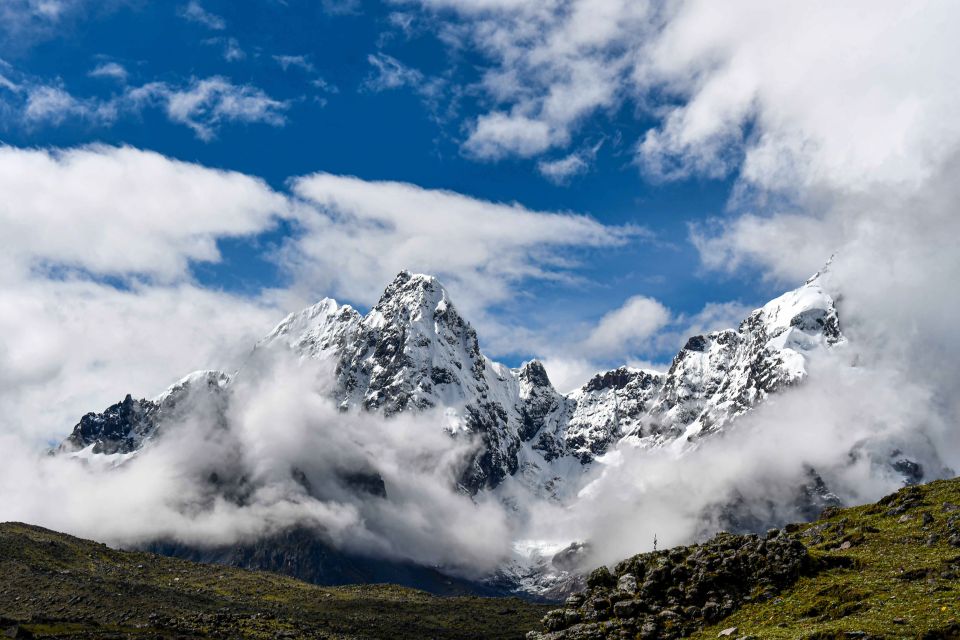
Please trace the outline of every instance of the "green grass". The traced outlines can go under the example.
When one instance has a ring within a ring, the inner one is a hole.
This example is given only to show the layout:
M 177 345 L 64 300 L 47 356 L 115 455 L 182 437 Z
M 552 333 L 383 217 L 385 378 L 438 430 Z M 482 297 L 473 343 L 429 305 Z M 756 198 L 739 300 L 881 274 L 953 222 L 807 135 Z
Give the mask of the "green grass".
M 459 638 L 496 639 L 522 638 L 526 630 L 539 628 L 539 620 L 549 607 L 511 599 L 473 598 L 441 598 L 390 584 L 322 588 L 275 574 L 192 563 L 144 553 L 116 551 L 101 545 L 27 525 L 0 523 L 0 637 L 18 622 L 37 638 Z M 960 511 L 945 510 L 944 505 L 960 505 L 960 478 L 906 489 L 873 505 L 831 511 L 815 523 L 788 527 L 788 531 L 806 544 L 821 570 L 804 577 L 771 600 L 750 602 L 725 619 L 691 636 L 699 639 L 716 638 L 721 630 L 737 626 L 734 638 L 813 640 L 864 638 L 939 640 L 960 639 L 960 548 L 948 541 L 960 532 Z
M 0 523 L 0 635 L 18 625 L 38 638 L 343 638 L 478 638 L 505 639 L 522 638 L 525 630 L 533 628 L 548 607 L 511 599 L 467 597 L 441 598 L 419 591 L 391 585 L 320 587 L 275 574 L 187 562 L 145 553 L 118 551 L 99 544 L 28 525 Z
M 733 626 L 739 629 L 733 637 L 752 636 L 763 639 L 822 639 L 862 637 L 917 639 L 960 638 L 960 548 L 948 544 L 947 520 L 952 516 L 960 516 L 960 512 L 944 510 L 944 503 L 960 505 L 960 478 L 906 489 L 880 503 L 831 512 L 817 522 L 794 528 L 815 556 L 833 562 L 842 557 L 850 567 L 829 569 L 803 579 L 771 601 L 749 604 L 732 615 L 690 637 L 704 639 L 718 637 L 719 631 Z M 890 510 L 905 506 L 905 512 L 887 516 Z M 923 514 L 928 512 L 934 521 L 924 523 Z M 926 543 L 932 534 L 940 537 L 935 543 Z M 847 635 L 852 632 L 862 632 L 867 636 Z

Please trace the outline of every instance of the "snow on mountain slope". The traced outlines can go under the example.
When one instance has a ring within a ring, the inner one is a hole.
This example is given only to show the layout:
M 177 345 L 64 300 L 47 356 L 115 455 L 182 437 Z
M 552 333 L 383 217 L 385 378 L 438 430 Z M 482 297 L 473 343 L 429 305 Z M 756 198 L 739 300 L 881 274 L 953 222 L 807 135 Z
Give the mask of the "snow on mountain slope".
M 691 337 L 673 361 L 646 422 L 628 433 L 633 440 L 648 445 L 672 442 L 679 447 L 720 429 L 775 391 L 800 381 L 807 375 L 807 359 L 814 352 L 831 347 L 843 341 L 833 300 L 822 288 L 818 274 L 797 289 L 786 293 L 751 313 L 736 330 L 724 330 Z
M 86 450 L 93 454 L 129 454 L 141 448 L 147 440 L 156 435 L 164 422 L 183 419 L 187 413 L 196 412 L 201 404 L 208 408 L 212 402 L 217 419 L 223 420 L 223 411 L 226 405 L 226 393 L 232 379 L 230 375 L 220 371 L 202 370 L 187 375 L 151 400 L 145 399 L 135 400 L 129 394 L 120 402 L 99 413 L 89 413 L 83 416 L 70 435 L 60 446 L 60 452 L 75 452 Z
M 336 380 L 331 393 L 343 410 L 377 411 L 387 416 L 438 408 L 446 414 L 446 427 L 453 437 L 478 437 L 481 447 L 460 476 L 460 486 L 469 493 L 496 487 L 511 477 L 541 495 L 558 499 L 575 491 L 585 467 L 620 440 L 643 447 L 671 446 L 682 449 L 721 429 L 772 393 L 801 380 L 807 373 L 808 357 L 843 341 L 835 306 L 817 276 L 751 313 L 737 328 L 691 337 L 665 373 L 623 367 L 597 374 L 580 389 L 564 396 L 554 389 L 542 364 L 534 359 L 514 371 L 487 358 L 480 350 L 477 333 L 457 311 L 444 287 L 432 276 L 400 272 L 366 316 L 329 298 L 287 317 L 255 347 L 255 352 L 270 350 L 333 363 Z M 188 394 L 203 390 L 219 399 L 229 395 L 232 378 L 221 372 L 196 372 L 153 400 L 126 399 L 102 413 L 85 415 L 63 446 L 76 451 L 93 444 L 93 453 L 130 452 L 143 445 Z
M 336 353 L 354 338 L 358 326 L 362 318 L 360 314 L 349 305 L 340 306 L 334 299 L 325 298 L 318 303 L 299 312 L 292 313 L 277 325 L 274 330 L 255 345 L 259 349 L 282 345 L 304 357 L 320 358 Z

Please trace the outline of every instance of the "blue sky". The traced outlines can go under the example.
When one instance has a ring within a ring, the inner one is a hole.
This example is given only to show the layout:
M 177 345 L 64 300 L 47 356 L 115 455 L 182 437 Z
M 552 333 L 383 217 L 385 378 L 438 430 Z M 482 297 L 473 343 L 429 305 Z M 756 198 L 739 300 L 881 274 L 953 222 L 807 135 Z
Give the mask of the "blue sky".
M 4 238 L 1 332 L 19 336 L 0 358 L 11 378 L 37 381 L 31 392 L 48 398 L 51 384 L 71 384 L 75 407 L 97 406 L 125 389 L 147 396 L 192 368 L 228 367 L 282 315 L 328 295 L 366 309 L 401 267 L 441 276 L 491 355 L 513 366 L 532 355 L 546 359 L 551 376 L 571 385 L 598 369 L 624 363 L 664 366 L 689 333 L 736 325 L 746 312 L 805 279 L 832 254 L 876 256 L 879 230 L 890 227 L 881 213 L 947 171 L 955 137 L 947 126 L 955 112 L 950 3 L 921 11 L 893 4 L 879 12 L 862 5 L 776 8 L 747 0 L 724 12 L 713 2 L 651 3 L 629 0 L 487 0 L 283 1 L 11 0 L 0 6 L 0 233 Z
M 609 225 L 635 224 L 645 226 L 653 235 L 610 250 L 587 252 L 579 257 L 578 284 L 558 286 L 534 280 L 525 283 L 525 291 L 537 298 L 533 309 L 581 321 L 596 319 L 638 293 L 656 298 L 676 313 L 696 313 L 708 302 L 763 302 L 777 288 L 745 273 L 736 278 L 704 273 L 688 236 L 689 223 L 724 214 L 732 180 L 700 177 L 666 183 L 645 177 L 632 157 L 637 140 L 654 122 L 637 113 L 631 102 L 587 116 L 565 148 L 532 157 L 479 158 L 463 150 L 470 122 L 489 107 L 489 100 L 473 87 L 485 67 L 482 56 L 470 51 L 455 52 L 439 38 L 425 17 L 403 4 L 368 2 L 326 7 L 319 2 L 206 2 L 200 3 L 136 3 L 64 16 L 54 32 L 20 30 L 6 33 L 1 56 L 10 66 L 6 76 L 53 84 L 81 100 L 108 101 L 130 87 L 159 81 L 181 86 L 195 79 L 221 77 L 236 85 L 253 87 L 285 106 L 276 110 L 283 122 L 225 122 L 215 127 L 208 140 L 156 109 L 147 108 L 103 121 L 93 118 L 67 116 L 58 121 L 25 123 L 8 120 L 1 134 L 8 145 L 69 147 L 95 142 L 151 149 L 173 158 L 261 177 L 281 191 L 289 178 L 318 171 L 357 176 L 367 180 L 396 180 L 500 202 L 517 202 L 532 210 L 581 212 Z M 248 292 L 282 284 L 283 275 L 260 251 L 264 243 L 279 242 L 282 232 L 222 242 L 223 262 L 195 266 L 194 277 L 211 286 Z M 587 170 L 558 184 L 538 173 L 538 162 L 559 158 L 582 146 L 600 145 Z M 386 79 L 371 60 L 375 55 L 400 64 L 415 80 Z M 512 365 L 530 353 L 521 344 L 514 354 L 505 354 Z M 651 359 L 670 358 L 670 347 L 642 355 Z M 440 79 L 436 95 L 424 96 L 423 85 Z M 117 70 L 115 75 L 90 75 L 96 68 Z M 406 31 L 397 23 L 412 21 Z

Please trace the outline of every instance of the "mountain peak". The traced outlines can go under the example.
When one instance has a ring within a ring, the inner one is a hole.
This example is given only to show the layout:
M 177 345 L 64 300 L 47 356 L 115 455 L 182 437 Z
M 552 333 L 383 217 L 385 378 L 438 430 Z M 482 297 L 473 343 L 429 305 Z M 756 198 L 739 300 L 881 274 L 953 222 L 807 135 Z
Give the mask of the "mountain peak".
M 451 301 L 448 293 L 438 279 L 432 276 L 401 271 L 386 288 L 378 301 L 366 318 L 366 325 L 373 327 L 392 325 L 409 326 L 422 324 L 425 331 L 428 326 L 433 328 L 426 333 L 434 332 L 440 325 L 465 326 L 466 322 L 460 317 Z
M 540 360 L 534 359 L 522 364 L 519 370 L 518 376 L 521 381 L 526 383 L 533 387 L 552 387 L 550 379 L 544 366 Z
M 437 278 L 431 275 L 418 273 L 414 273 L 404 270 L 399 272 L 392 282 L 386 287 L 380 299 L 381 303 L 388 299 L 401 295 L 415 293 L 434 293 L 441 292 L 445 294 L 446 290 Z

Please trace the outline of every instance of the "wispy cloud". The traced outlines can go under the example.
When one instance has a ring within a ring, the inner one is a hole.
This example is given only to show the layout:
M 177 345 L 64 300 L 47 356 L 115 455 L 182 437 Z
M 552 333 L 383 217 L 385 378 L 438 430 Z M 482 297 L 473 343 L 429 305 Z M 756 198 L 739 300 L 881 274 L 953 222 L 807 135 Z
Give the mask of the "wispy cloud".
M 178 15 L 184 19 L 201 25 L 212 30 L 224 30 L 226 26 L 225 20 L 220 16 L 210 12 L 203 8 L 201 4 L 196 0 L 191 0 L 189 3 L 181 7 L 178 11 Z
M 104 78 L 110 78 L 125 84 L 128 77 L 128 73 L 125 67 L 115 62 L 105 62 L 98 65 L 87 74 L 91 77 Z
M 228 122 L 251 123 L 262 123 L 281 127 L 286 121 L 284 113 L 289 103 L 272 98 L 261 89 L 248 85 L 237 85 L 220 75 L 203 79 L 194 79 L 188 86 L 180 87 L 161 82 L 152 83 L 130 90 L 124 98 L 137 107 L 149 104 L 161 104 L 170 120 L 189 126 L 201 140 L 211 140 L 222 123 Z
M 542 160 L 536 165 L 539 173 L 554 184 L 561 185 L 569 184 L 570 180 L 575 176 L 584 174 L 588 171 L 603 143 L 602 141 L 592 146 L 581 149 L 563 157 L 552 160 Z
M 370 91 L 377 92 L 406 87 L 418 88 L 424 83 L 425 77 L 420 71 L 407 66 L 395 58 L 382 52 L 368 55 L 367 60 L 372 68 L 372 72 L 363 83 L 363 87 Z
M 337 16 L 356 15 L 361 13 L 361 0 L 321 0 L 320 4 L 325 12 L 330 15 Z
M 292 68 L 298 68 L 308 73 L 314 72 L 315 68 L 312 62 L 304 55 L 273 55 L 272 58 L 285 72 Z
M 304 232 L 299 240 L 289 246 L 284 256 L 290 268 L 300 276 L 299 287 L 330 291 L 365 304 L 375 300 L 382 287 L 398 271 L 404 268 L 439 275 L 457 296 L 466 312 L 482 316 L 490 304 L 516 295 L 519 284 L 528 280 L 563 281 L 572 278 L 578 267 L 574 253 L 625 245 L 648 233 L 638 226 L 610 227 L 584 215 L 530 210 L 518 204 L 492 202 L 448 191 L 427 189 L 403 182 L 371 182 L 352 177 L 321 173 L 294 180 L 293 192 L 310 205 L 301 221 Z
M 47 85 L 33 85 L 26 89 L 26 97 L 23 107 L 23 117 L 30 124 L 59 124 L 70 118 L 76 118 L 90 122 L 107 124 L 115 121 L 118 114 L 118 106 L 113 100 L 103 101 L 95 99 L 78 99 L 59 86 Z
M 157 82 L 125 87 L 121 93 L 108 97 L 79 97 L 71 93 L 61 83 L 52 83 L 39 78 L 17 74 L 17 82 L 10 80 L 0 84 L 9 90 L 13 95 L 4 101 L 9 110 L 30 126 L 61 124 L 72 119 L 81 120 L 93 125 L 109 126 L 126 114 L 137 114 L 148 108 L 160 108 L 172 122 L 189 126 L 201 140 L 212 140 L 221 126 L 228 123 L 260 123 L 279 127 L 286 123 L 285 112 L 290 102 L 271 97 L 260 88 L 248 84 L 239 85 L 222 76 L 194 79 L 184 83 Z M 108 63 L 90 73 L 102 77 L 125 77 L 122 66 Z

